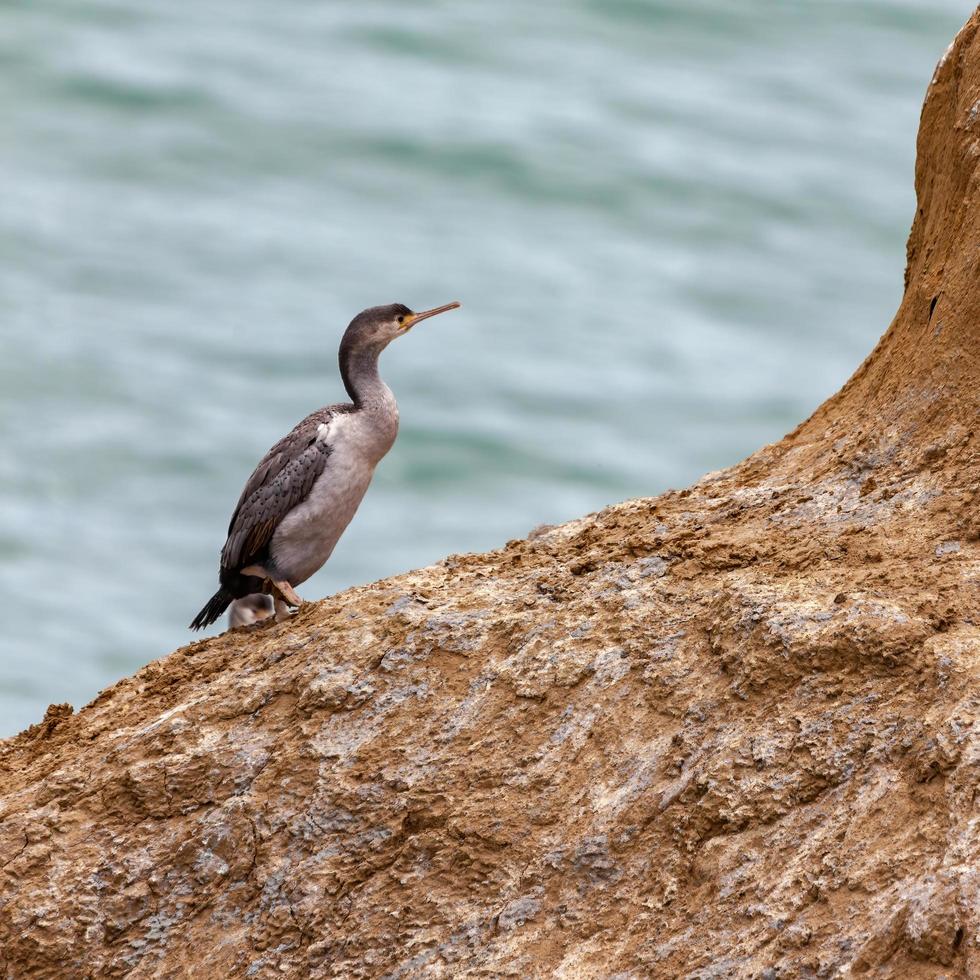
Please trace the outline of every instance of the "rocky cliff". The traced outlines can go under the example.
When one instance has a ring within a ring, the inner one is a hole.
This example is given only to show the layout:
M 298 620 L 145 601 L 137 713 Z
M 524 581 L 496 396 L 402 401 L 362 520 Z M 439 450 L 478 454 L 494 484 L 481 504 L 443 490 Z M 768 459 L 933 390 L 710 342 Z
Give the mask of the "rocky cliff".
M 78 714 L 54 705 L 42 723 L 0 746 L 0 964 L 6 977 L 839 977 L 980 977 L 980 741 L 976 725 L 980 687 L 980 543 L 976 526 L 980 336 L 980 17 L 974 14 L 937 70 L 923 111 L 905 295 L 893 325 L 847 386 L 783 441 L 685 491 L 629 502 L 479 556 L 452 556 L 435 566 L 305 606 L 292 622 L 234 632 L 186 647 L 115 685 Z

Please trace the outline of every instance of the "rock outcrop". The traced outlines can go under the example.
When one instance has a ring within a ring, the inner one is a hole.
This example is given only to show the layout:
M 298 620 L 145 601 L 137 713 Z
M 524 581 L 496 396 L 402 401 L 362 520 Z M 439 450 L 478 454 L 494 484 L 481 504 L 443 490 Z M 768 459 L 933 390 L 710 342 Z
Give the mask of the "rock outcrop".
M 236 631 L 186 647 L 110 688 L 79 713 L 53 705 L 42 723 L 0 746 L 0 964 L 7 978 L 294 977 L 980 977 L 980 902 L 980 543 L 977 526 L 980 329 L 980 15 L 974 14 L 937 70 L 923 111 L 905 295 L 893 325 L 847 386 L 783 441 L 684 491 L 628 502 L 480 556 L 451 556 L 435 566 L 308 605 L 289 623 Z

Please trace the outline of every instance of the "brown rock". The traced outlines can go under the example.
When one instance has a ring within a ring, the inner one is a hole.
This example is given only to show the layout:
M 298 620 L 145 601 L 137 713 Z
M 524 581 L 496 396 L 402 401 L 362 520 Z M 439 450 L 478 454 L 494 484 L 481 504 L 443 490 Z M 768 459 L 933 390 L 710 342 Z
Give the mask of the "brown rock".
M 295 619 L 196 643 L 120 682 L 75 716 L 64 705 L 0 749 L 0 971 L 6 977 L 839 977 L 980 977 L 977 802 L 980 779 L 980 542 L 976 531 L 980 452 L 975 436 L 980 386 L 980 40 L 976 13 L 935 72 L 922 118 L 906 291 L 894 323 L 848 385 L 784 440 L 678 494 L 624 503 L 485 556 L 465 556 L 304 607 Z

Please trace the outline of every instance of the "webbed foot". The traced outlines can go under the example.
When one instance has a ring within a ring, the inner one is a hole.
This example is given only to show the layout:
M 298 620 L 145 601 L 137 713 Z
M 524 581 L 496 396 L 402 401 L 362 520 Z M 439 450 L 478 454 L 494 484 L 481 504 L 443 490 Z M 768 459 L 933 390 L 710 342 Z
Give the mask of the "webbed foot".
M 288 581 L 266 579 L 264 583 L 264 591 L 273 596 L 275 611 L 274 618 L 277 623 L 283 622 L 291 614 L 290 607 L 299 607 L 303 601 L 293 589 Z

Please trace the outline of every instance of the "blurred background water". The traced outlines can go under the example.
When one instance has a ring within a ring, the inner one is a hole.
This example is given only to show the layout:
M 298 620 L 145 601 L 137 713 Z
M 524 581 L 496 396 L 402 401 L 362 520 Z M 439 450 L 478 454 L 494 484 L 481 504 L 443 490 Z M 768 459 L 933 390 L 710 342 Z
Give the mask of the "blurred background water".
M 518 0 L 373 0 L 335 4 L 236 0 L 152 5 L 134 0 L 35 0 L 0 7 L 0 596 L 0 736 L 38 720 L 49 702 L 85 703 L 108 683 L 190 639 L 185 625 L 211 593 L 227 520 L 244 480 L 267 447 L 312 408 L 344 397 L 336 372 L 336 342 L 351 316 L 365 306 L 400 300 L 417 309 L 460 298 L 464 310 L 426 323 L 386 352 L 382 367 L 402 406 L 402 433 L 329 565 L 301 590 L 311 598 L 437 560 L 446 553 L 488 549 L 541 523 L 564 521 L 614 501 L 682 485 L 783 435 L 847 378 L 887 325 L 900 299 L 918 112 L 935 63 L 973 6 L 961 0 L 671 0 L 584 0 L 531 4 Z

